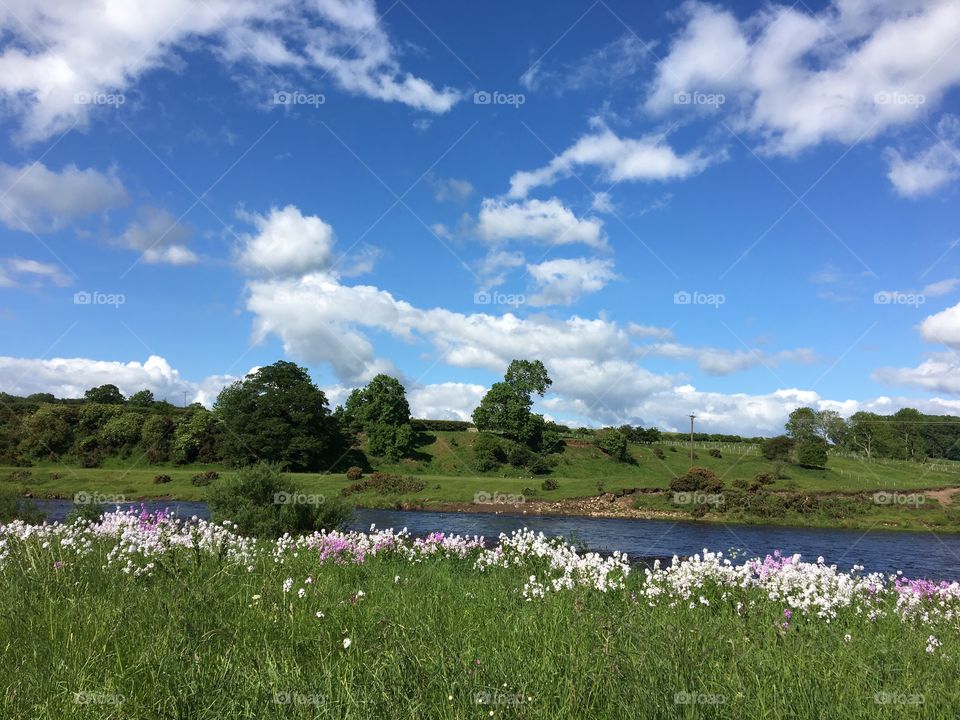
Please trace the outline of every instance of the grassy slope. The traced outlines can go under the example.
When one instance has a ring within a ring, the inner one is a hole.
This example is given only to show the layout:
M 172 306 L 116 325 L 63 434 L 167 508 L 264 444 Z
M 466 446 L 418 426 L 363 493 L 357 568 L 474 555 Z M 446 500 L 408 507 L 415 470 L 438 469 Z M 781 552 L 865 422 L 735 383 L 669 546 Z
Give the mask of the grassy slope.
M 541 490 L 541 478 L 509 466 L 490 473 L 477 473 L 471 468 L 476 433 L 462 432 L 423 433 L 417 459 L 395 463 L 377 463 L 376 470 L 423 476 L 428 486 L 418 493 L 386 497 L 367 494 L 356 497 L 364 506 L 393 506 L 399 503 L 429 506 L 440 503 L 471 503 L 476 493 L 523 494 L 525 490 L 535 489 L 534 500 L 557 500 L 598 495 L 598 481 L 606 492 L 627 488 L 666 488 L 671 478 L 684 472 L 689 464 L 687 448 L 663 445 L 664 460 L 657 459 L 651 446 L 631 445 L 632 464 L 616 462 L 585 442 L 567 446 L 551 476 L 560 484 L 556 491 Z M 29 481 L 9 481 L 13 468 L 0 468 L 0 485 L 31 492 L 38 497 L 71 497 L 78 492 L 121 495 L 126 498 L 167 497 L 188 500 L 203 500 L 207 489 L 191 485 L 190 476 L 207 467 L 149 467 L 115 459 L 102 468 L 81 469 L 50 465 L 31 468 Z M 900 492 L 960 486 L 960 463 L 940 462 L 927 466 L 895 461 L 867 463 L 854 458 L 832 456 L 825 471 L 788 466 L 787 478 L 779 481 L 770 489 L 818 492 L 874 492 L 879 490 Z M 848 522 L 814 518 L 792 519 L 794 523 L 862 527 L 878 524 L 888 527 L 952 527 L 956 522 L 947 519 L 940 504 L 932 500 L 919 506 L 907 505 L 876 506 L 866 515 Z M 726 483 L 770 470 L 770 465 L 752 447 L 724 446 L 722 459 L 710 457 L 705 446 L 698 450 L 697 464 L 714 469 Z M 334 495 L 349 483 L 342 474 L 295 474 L 297 482 L 304 492 Z M 640 505 L 653 510 L 672 508 L 665 496 L 641 496 Z M 173 482 L 156 485 L 152 480 L 159 472 L 170 476 Z

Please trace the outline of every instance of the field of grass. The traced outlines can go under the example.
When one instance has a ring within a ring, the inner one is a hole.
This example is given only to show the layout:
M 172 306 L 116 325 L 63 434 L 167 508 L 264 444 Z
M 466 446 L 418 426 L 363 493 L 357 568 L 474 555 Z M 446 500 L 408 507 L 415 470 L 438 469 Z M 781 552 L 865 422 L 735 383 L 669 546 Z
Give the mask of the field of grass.
M 357 563 L 357 555 L 326 555 L 333 543 L 310 541 L 251 544 L 224 534 L 168 532 L 160 522 L 131 520 L 124 533 L 126 552 L 114 553 L 120 526 L 28 536 L 22 529 L 0 533 L 0 674 L 4 679 L 0 717 L 33 719 L 274 718 L 720 718 L 952 718 L 960 704 L 960 647 L 955 624 L 934 607 L 932 618 L 902 617 L 892 585 L 875 595 L 860 580 L 849 594 L 813 566 L 792 575 L 788 597 L 772 600 L 768 589 L 717 582 L 715 570 L 680 572 L 680 595 L 634 571 L 623 579 L 620 566 L 591 561 L 584 578 L 573 568 L 571 588 L 524 596 L 532 575 L 545 584 L 563 568 L 579 567 L 566 551 L 514 552 L 511 567 L 477 566 L 481 552 L 449 537 L 415 557 L 390 550 Z M 803 586 L 824 604 L 804 609 Z M 920 597 L 920 610 L 937 602 Z M 957 607 L 955 592 L 944 607 Z M 649 595 L 654 585 L 669 591 Z
M 416 460 L 375 464 L 378 471 L 422 477 L 427 484 L 422 491 L 397 495 L 357 494 L 351 499 L 365 507 L 436 507 L 448 504 L 471 504 L 478 493 L 524 495 L 527 500 L 558 500 L 589 497 L 630 488 L 666 490 L 670 479 L 685 472 L 689 465 L 688 449 L 671 445 L 630 445 L 631 463 L 617 462 L 587 442 L 569 441 L 550 476 L 558 483 L 555 490 L 542 489 L 543 478 L 509 466 L 485 474 L 473 471 L 473 446 L 478 434 L 467 432 L 422 433 Z M 27 468 L 0 468 L 0 487 L 39 497 L 71 498 L 81 492 L 98 496 L 108 504 L 114 499 L 167 498 L 185 500 L 205 500 L 208 488 L 192 484 L 191 477 L 206 469 L 227 470 L 210 466 L 145 466 L 133 460 L 112 460 L 100 468 L 84 469 L 51 464 Z M 787 465 L 784 477 L 769 487 L 772 492 L 843 493 L 912 493 L 960 486 L 960 463 L 945 461 L 920 464 L 897 461 L 865 461 L 854 457 L 831 456 L 826 470 Z M 864 504 L 864 511 L 854 518 L 789 515 L 782 519 L 720 517 L 723 522 L 774 522 L 782 524 L 917 529 L 926 527 L 960 531 L 960 508 L 931 498 L 923 503 Z M 713 469 L 728 487 L 736 479 L 749 479 L 772 468 L 753 446 L 711 444 L 698 447 L 696 464 Z M 342 473 L 303 473 L 290 476 L 303 492 L 335 496 L 350 483 Z M 677 511 L 667 495 L 639 495 L 635 507 L 655 511 Z M 168 475 L 172 481 L 158 484 L 153 481 L 158 474 Z M 722 458 L 709 456 L 710 447 L 721 449 Z

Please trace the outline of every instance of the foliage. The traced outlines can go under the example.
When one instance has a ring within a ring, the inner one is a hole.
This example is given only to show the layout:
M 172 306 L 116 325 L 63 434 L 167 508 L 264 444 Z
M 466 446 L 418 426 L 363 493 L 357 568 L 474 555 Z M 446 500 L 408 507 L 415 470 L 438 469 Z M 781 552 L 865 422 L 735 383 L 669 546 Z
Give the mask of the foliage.
M 192 476 L 191 481 L 192 485 L 200 487 L 209 485 L 213 481 L 219 479 L 220 475 L 219 472 L 212 470 L 207 470 Z
M 35 457 L 60 457 L 70 449 L 74 435 L 72 417 L 74 413 L 71 408 L 45 404 L 27 417 L 23 423 L 23 438 L 21 444 L 22 449 L 27 453 Z
M 262 368 L 227 387 L 220 393 L 214 406 L 214 414 L 226 430 L 222 440 L 224 456 L 230 463 L 244 465 L 263 460 L 282 463 L 293 470 L 305 471 L 318 469 L 324 460 L 330 461 L 341 444 L 339 431 L 329 412 L 326 396 L 313 382 L 305 369 L 291 362 L 280 361 Z
M 612 428 L 608 428 L 601 431 L 597 434 L 595 442 L 597 446 L 610 457 L 620 462 L 627 462 L 630 458 L 628 451 L 627 437 L 621 432 Z
M 174 424 L 169 416 L 157 414 L 152 414 L 144 420 L 140 438 L 141 446 L 144 450 L 148 461 L 154 463 L 161 462 L 169 459 L 174 435 Z
M 353 510 L 338 501 L 331 501 L 321 496 L 305 495 L 284 477 L 279 464 L 260 462 L 241 469 L 216 481 L 209 489 L 208 499 L 214 522 L 230 521 L 236 524 L 241 533 L 253 536 L 275 538 L 285 533 L 309 532 L 342 528 L 349 520 Z
M 175 427 L 170 452 L 172 461 L 181 464 L 196 462 L 204 463 L 218 461 L 221 457 L 220 446 L 222 433 L 213 414 L 201 406 L 190 410 L 189 414 L 180 418 Z
M 163 484 L 167 483 L 172 482 L 171 476 L 167 474 L 158 474 L 154 476 L 153 482 L 156 484 Z
M 764 441 L 761 447 L 761 453 L 764 458 L 773 461 L 779 460 L 786 461 L 790 458 L 795 443 L 792 438 L 785 435 L 775 436 Z
M 711 448 L 708 452 L 709 456 L 714 458 L 721 459 L 722 455 L 721 451 L 717 448 Z
M 542 415 L 532 413 L 532 394 L 543 396 L 552 383 L 542 361 L 513 360 L 508 367 L 503 382 L 494 383 L 473 413 L 473 421 L 480 432 L 489 432 L 498 434 L 525 445 L 533 451 L 542 450 L 545 422 Z
M 155 402 L 155 398 L 153 392 L 147 389 L 145 389 L 137 392 L 130 396 L 128 400 L 128 404 L 136 406 L 147 407 L 151 405 Z
M 84 398 L 87 402 L 107 404 L 120 404 L 124 403 L 124 397 L 117 386 L 112 384 L 107 384 L 89 389 L 85 392 Z
M 799 442 L 797 446 L 797 461 L 801 466 L 808 467 L 822 467 L 826 466 L 828 457 L 826 441 L 819 437 L 807 437 Z
M 689 469 L 684 475 L 673 478 L 668 486 L 672 492 L 700 492 L 713 494 L 722 492 L 724 486 L 722 481 L 712 469 L 695 466 Z
M 363 473 L 362 468 L 356 466 L 352 466 L 347 469 L 346 474 L 347 479 L 354 482 L 361 479 L 363 477 Z
M 45 516 L 43 512 L 27 499 L 21 497 L 15 492 L 0 488 L 0 523 L 4 523 L 19 520 L 34 524 L 43 522 Z
M 541 488 L 546 491 L 558 490 L 559 484 L 555 479 L 551 478 L 546 478 L 541 484 Z
M 422 491 L 426 486 L 426 481 L 421 478 L 378 472 L 374 472 L 364 479 L 341 490 L 341 495 L 346 496 L 353 494 L 372 491 L 382 495 L 395 495 L 416 493 Z

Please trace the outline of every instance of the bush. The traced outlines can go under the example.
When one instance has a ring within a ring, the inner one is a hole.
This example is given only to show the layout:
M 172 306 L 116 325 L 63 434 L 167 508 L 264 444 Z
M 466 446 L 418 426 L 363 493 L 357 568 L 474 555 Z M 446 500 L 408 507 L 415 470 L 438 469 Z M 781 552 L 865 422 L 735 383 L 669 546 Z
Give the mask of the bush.
M 670 446 L 669 449 L 670 451 L 675 453 L 678 452 L 677 448 L 674 446 Z
M 31 481 L 32 474 L 30 470 L 22 469 L 18 469 L 9 473 L 6 479 L 10 482 L 25 483 Z
M 536 490 L 531 487 L 525 487 L 522 492 L 523 496 L 527 498 L 531 497 L 536 495 Z
M 596 445 L 608 455 L 620 462 L 626 462 L 629 458 L 627 440 L 626 436 L 618 430 L 611 429 L 607 429 L 600 432 L 595 441 Z
M 153 479 L 154 484 L 159 484 L 168 483 L 172 481 L 172 479 L 169 475 L 165 474 L 157 474 Z
M 0 523 L 6 523 L 15 520 L 20 520 L 32 524 L 39 524 L 46 519 L 43 512 L 27 499 L 21 497 L 16 493 L 8 491 L 0 491 Z
M 507 458 L 503 441 L 498 437 L 494 435 L 486 433 L 481 433 L 477 438 L 473 447 L 475 465 L 475 469 L 479 472 L 484 472 L 498 468 L 503 463 L 507 461 Z
M 827 443 L 821 438 L 810 437 L 800 442 L 797 447 L 797 461 L 802 467 L 819 468 L 825 467 L 827 463 Z
M 547 478 L 542 482 L 541 487 L 544 491 L 550 491 L 558 489 L 559 485 L 555 479 L 551 478 Z
M 361 479 L 363 476 L 363 472 L 361 468 L 357 466 L 352 466 L 347 469 L 346 474 L 346 478 L 351 481 L 354 482 Z
M 669 489 L 674 492 L 699 492 L 714 494 L 722 492 L 723 488 L 723 482 L 717 476 L 715 472 L 707 468 L 693 466 L 682 476 L 676 477 L 670 482 Z
M 357 493 L 373 491 L 379 494 L 394 495 L 414 493 L 422 491 L 428 483 L 423 479 L 411 476 L 404 476 L 378 472 L 374 472 L 367 479 L 353 484 L 341 490 L 341 495 L 346 496 Z
M 209 470 L 193 475 L 190 482 L 195 486 L 205 486 L 210 485 L 211 481 L 219 479 L 219 474 L 217 471 Z
M 227 520 L 236 523 L 241 533 L 254 536 L 276 538 L 286 533 L 294 534 L 341 528 L 351 519 L 352 509 L 343 503 L 312 495 L 304 496 L 282 473 L 279 464 L 261 462 L 254 465 L 245 467 L 233 474 L 217 481 L 211 487 L 208 501 L 212 512 L 212 520 L 217 523 Z M 305 497 L 316 502 L 288 502 L 299 497 Z
M 720 450 L 716 448 L 711 448 L 713 449 L 710 449 L 708 455 L 714 458 L 720 459 L 722 458 L 722 454 Z
M 665 454 L 661 447 L 657 447 L 652 450 L 654 454 L 657 459 L 662 460 L 665 458 Z
M 761 447 L 761 454 L 768 460 L 774 461 L 779 460 L 784 461 L 788 459 L 793 449 L 794 441 L 790 438 L 784 435 L 780 435 L 764 441 Z
M 65 520 L 67 524 L 80 520 L 84 520 L 93 523 L 99 522 L 102 516 L 108 510 L 105 506 L 98 504 L 93 504 L 85 503 L 75 505 L 66 516 Z

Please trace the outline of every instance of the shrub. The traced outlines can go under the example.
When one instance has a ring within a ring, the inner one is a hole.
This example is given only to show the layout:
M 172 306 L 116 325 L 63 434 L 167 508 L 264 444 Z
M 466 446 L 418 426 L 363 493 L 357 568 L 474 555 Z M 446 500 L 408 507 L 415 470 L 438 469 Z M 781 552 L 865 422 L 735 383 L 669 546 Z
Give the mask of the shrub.
M 108 509 L 102 505 L 86 503 L 76 505 L 70 510 L 65 519 L 66 523 L 72 523 L 78 520 L 84 520 L 93 523 L 99 522 L 102 516 Z
M 531 497 L 535 495 L 536 494 L 536 490 L 534 488 L 530 487 L 525 487 L 522 492 L 525 498 L 526 497 Z
M 761 447 L 761 454 L 768 460 L 774 461 L 779 460 L 787 460 L 793 450 L 794 442 L 792 439 L 784 435 L 780 435 L 764 441 Z
M 367 479 L 353 484 L 341 490 L 341 495 L 346 496 L 357 493 L 372 491 L 379 494 L 394 495 L 414 493 L 422 491 L 428 483 L 423 479 L 411 476 L 404 476 L 386 473 L 374 472 Z
M 45 514 L 27 499 L 21 497 L 16 493 L 8 491 L 0 491 L 0 523 L 6 523 L 18 519 L 31 524 L 39 524 L 45 520 Z
M 723 489 L 723 482 L 719 479 L 714 471 L 704 467 L 693 466 L 682 476 L 676 477 L 670 482 L 669 489 L 674 492 L 694 492 L 698 491 L 711 494 L 720 493 Z
M 31 481 L 32 474 L 30 470 L 22 469 L 12 471 L 8 474 L 7 479 L 10 482 L 25 483 Z
M 172 481 L 172 479 L 169 475 L 165 474 L 159 474 L 153 477 L 153 483 L 158 484 L 168 483 Z
M 480 433 L 473 446 L 475 469 L 479 472 L 483 472 L 495 469 L 507 460 L 504 444 L 497 436 L 487 433 Z
M 827 444 L 822 438 L 814 437 L 803 439 L 797 446 L 797 460 L 800 465 L 804 467 L 818 468 L 826 466 L 827 461 Z
M 716 448 L 711 448 L 708 453 L 711 457 L 719 459 L 722 458 L 722 454 L 720 450 Z
M 346 474 L 346 478 L 351 481 L 354 482 L 361 479 L 363 476 L 363 472 L 361 468 L 357 466 L 352 466 L 347 469 Z
M 209 470 L 193 475 L 190 482 L 195 486 L 205 486 L 210 485 L 211 481 L 219 479 L 219 474 L 217 471 Z
M 212 520 L 217 523 L 227 520 L 236 523 L 241 533 L 254 536 L 276 538 L 286 533 L 294 534 L 342 528 L 352 516 L 352 509 L 343 503 L 326 499 L 320 496 L 305 496 L 318 502 L 286 502 L 303 494 L 282 474 L 279 464 L 260 462 L 216 481 L 211 487 L 208 501 L 212 512 Z
M 627 440 L 626 436 L 618 430 L 611 429 L 607 429 L 600 432 L 597 436 L 595 442 L 598 447 L 611 457 L 621 462 L 626 462 L 629 458 Z
M 661 447 L 657 447 L 652 450 L 654 454 L 657 459 L 662 460 L 665 458 L 665 454 Z
M 678 452 L 677 448 L 674 446 L 670 446 L 669 449 L 670 451 L 675 453 Z
M 557 481 L 552 478 L 547 478 L 542 482 L 541 487 L 544 491 L 550 491 L 558 489 L 559 486 Z

